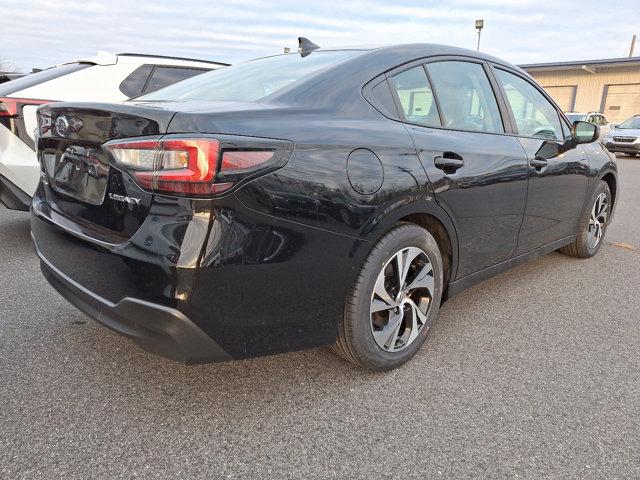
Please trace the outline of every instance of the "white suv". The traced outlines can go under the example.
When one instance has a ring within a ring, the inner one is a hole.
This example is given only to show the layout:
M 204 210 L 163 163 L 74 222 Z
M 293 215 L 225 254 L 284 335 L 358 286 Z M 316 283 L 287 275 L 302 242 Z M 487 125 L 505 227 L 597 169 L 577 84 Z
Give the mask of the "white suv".
M 170 57 L 124 53 L 117 55 L 99 51 L 97 56 L 64 64 L 7 82 L 0 85 L 0 201 L 10 209 L 28 210 L 34 192 L 39 180 L 39 168 L 34 149 L 34 131 L 36 127 L 36 110 L 39 105 L 55 101 L 119 102 L 157 90 L 163 87 L 198 74 L 228 65 L 223 63 Z
M 610 124 L 604 115 L 598 112 L 579 113 L 577 112 L 567 112 L 566 115 L 571 122 L 580 121 L 584 121 L 599 126 L 600 128 L 599 140 L 602 141 L 605 135 L 609 132 L 611 128 Z

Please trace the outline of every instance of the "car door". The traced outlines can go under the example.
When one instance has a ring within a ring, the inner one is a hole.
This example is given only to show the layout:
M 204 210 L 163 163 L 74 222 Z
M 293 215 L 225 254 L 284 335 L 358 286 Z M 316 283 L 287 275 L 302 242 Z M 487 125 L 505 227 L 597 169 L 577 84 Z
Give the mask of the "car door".
M 588 160 L 584 149 L 570 140 L 569 128 L 559 111 L 541 89 L 523 74 L 495 65 L 493 70 L 507 104 L 518 139 L 525 151 L 529 160 L 529 182 L 526 208 L 515 255 L 521 254 L 566 238 L 576 233 L 578 220 L 581 213 L 587 189 Z
M 452 58 L 414 65 L 388 75 L 391 86 L 432 187 L 436 201 L 448 213 L 455 225 L 459 243 L 459 262 L 456 278 L 460 278 L 510 258 L 517 247 L 518 234 L 525 208 L 527 181 L 527 158 L 516 138 L 504 134 L 505 129 L 495 93 L 483 63 Z

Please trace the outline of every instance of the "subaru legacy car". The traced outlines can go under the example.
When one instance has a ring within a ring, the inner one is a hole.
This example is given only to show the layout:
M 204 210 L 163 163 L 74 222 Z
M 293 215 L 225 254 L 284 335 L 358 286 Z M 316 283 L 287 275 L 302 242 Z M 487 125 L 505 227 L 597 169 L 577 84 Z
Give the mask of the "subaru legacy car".
M 72 304 L 101 323 L 129 337 L 146 350 L 188 363 L 235 359 L 328 345 L 352 363 L 378 371 L 395 368 L 415 355 L 427 338 L 442 302 L 466 288 L 518 264 L 558 249 L 568 255 L 584 258 L 597 254 L 615 208 L 619 190 L 615 158 L 597 141 L 599 127 L 585 122 L 571 123 L 530 76 L 507 62 L 476 52 L 441 45 L 415 44 L 368 49 L 303 48 L 300 52 L 263 58 L 203 74 L 124 104 L 57 103 L 38 108 L 38 152 L 42 178 L 32 202 L 32 233 L 44 276 Z
M 626 121 L 610 130 L 604 138 L 603 142 L 609 151 L 615 153 L 622 153 L 631 156 L 635 156 L 640 154 L 640 115 L 636 115 L 626 120 Z

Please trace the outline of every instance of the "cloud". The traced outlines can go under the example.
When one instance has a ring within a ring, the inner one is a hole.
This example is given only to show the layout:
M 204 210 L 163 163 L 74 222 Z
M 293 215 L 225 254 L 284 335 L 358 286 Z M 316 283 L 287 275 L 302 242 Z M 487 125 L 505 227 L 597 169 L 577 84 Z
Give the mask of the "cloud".
M 0 9 L 6 28 L 0 29 L 0 58 L 11 60 L 25 70 L 35 67 L 45 67 L 94 54 L 96 50 L 121 51 L 196 57 L 233 63 L 279 52 L 286 46 L 295 48 L 297 35 L 306 36 L 323 46 L 428 42 L 474 48 L 477 37 L 473 21 L 483 17 L 482 50 L 516 63 L 625 56 L 637 23 L 632 15 L 620 16 L 619 11 L 635 11 L 635 0 L 620 0 L 614 9 L 602 8 L 602 2 L 594 0 L 556 2 L 547 0 L 454 0 L 447 2 L 408 0 L 393 2 L 381 0 L 324 0 L 267 2 L 256 0 L 183 0 L 179 2 L 164 0 L 112 0 L 108 2 L 72 0 L 0 0 Z

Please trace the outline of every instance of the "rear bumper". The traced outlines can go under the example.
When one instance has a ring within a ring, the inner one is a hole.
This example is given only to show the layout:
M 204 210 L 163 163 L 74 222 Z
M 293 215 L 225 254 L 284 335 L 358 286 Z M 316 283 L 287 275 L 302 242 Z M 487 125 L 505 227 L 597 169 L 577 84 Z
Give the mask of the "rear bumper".
M 32 198 L 25 193 L 5 177 L 0 174 L 0 202 L 4 204 L 8 208 L 14 210 L 29 211 Z
M 79 310 L 111 329 L 130 338 L 143 349 L 155 354 L 188 364 L 230 360 L 230 356 L 194 323 L 178 310 L 134 298 L 125 298 L 114 304 L 83 287 L 64 274 L 48 261 L 39 249 L 34 239 L 35 248 L 41 263 L 41 269 L 46 279 L 62 296 Z

